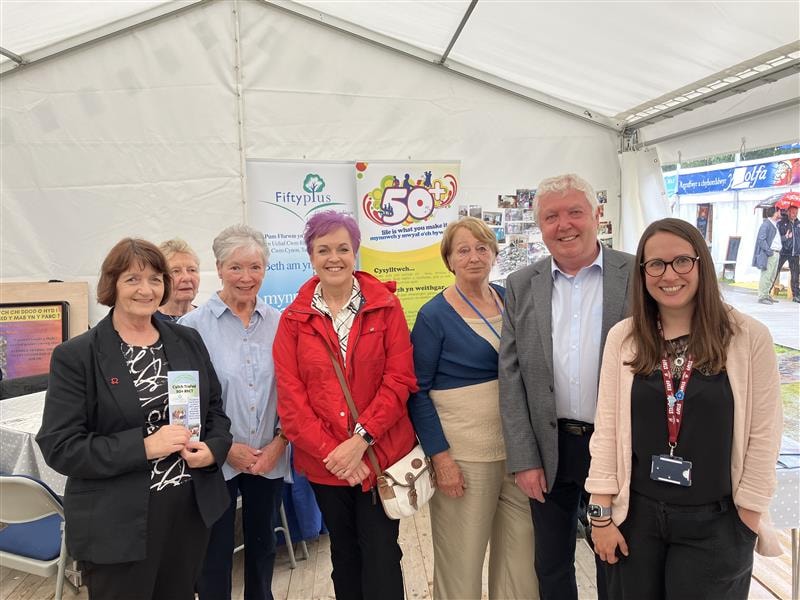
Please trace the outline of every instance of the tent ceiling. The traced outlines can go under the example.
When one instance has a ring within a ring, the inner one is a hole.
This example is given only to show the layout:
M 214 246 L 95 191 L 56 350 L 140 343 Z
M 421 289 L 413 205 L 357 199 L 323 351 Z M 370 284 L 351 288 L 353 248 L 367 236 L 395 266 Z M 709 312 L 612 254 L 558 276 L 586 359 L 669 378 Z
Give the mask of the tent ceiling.
M 796 74 L 800 68 L 800 1 L 609 2 L 478 0 L 443 65 L 448 68 L 620 129 L 637 114 L 675 97 L 781 55 L 783 70 Z M 432 62 L 440 61 L 472 4 L 467 0 L 410 1 L 266 0 L 265 4 L 293 12 Z M 191 5 L 198 0 L 124 0 L 71 2 L 55 1 L 17 2 L 5 0 L 0 3 L 0 47 L 29 61 L 48 56 L 48 48 L 63 49 L 109 33 Z M 388 76 L 392 85 L 414 85 L 396 74 Z M 0 70 L 6 71 L 16 65 L 3 56 Z M 740 90 L 751 88 L 757 75 Z

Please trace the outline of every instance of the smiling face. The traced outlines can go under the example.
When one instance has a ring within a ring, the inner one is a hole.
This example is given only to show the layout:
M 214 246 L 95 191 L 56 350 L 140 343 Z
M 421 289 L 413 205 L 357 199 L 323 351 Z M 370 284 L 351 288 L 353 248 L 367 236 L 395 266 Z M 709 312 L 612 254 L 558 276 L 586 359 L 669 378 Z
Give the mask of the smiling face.
M 129 319 L 149 318 L 159 308 L 164 292 L 164 282 L 163 275 L 157 272 L 149 265 L 143 266 L 135 262 L 127 270 L 122 272 L 116 281 L 116 298 L 114 309 L 116 313 Z
M 593 209 L 583 192 L 578 190 L 568 190 L 565 194 L 549 193 L 538 199 L 538 219 L 544 242 L 559 267 L 568 274 L 574 274 L 594 261 L 599 251 L 597 232 L 599 224 L 599 211 Z
M 689 273 L 677 274 L 671 266 L 667 266 L 665 271 L 661 276 L 655 277 L 643 272 L 646 290 L 658 305 L 660 311 L 669 311 L 694 310 L 695 300 L 699 285 L 699 275 L 700 271 L 696 262 Z M 674 234 L 665 232 L 656 232 L 645 243 L 642 262 L 645 263 L 654 259 L 659 259 L 664 262 L 669 262 L 680 256 L 697 257 L 697 253 L 690 242 Z
M 169 271 L 172 278 L 172 290 L 170 299 L 179 302 L 193 301 L 197 294 L 200 280 L 199 271 L 199 267 L 196 261 L 190 254 L 184 253 L 175 253 L 168 259 Z
M 222 281 L 222 289 L 219 297 L 228 305 L 254 304 L 265 275 L 265 265 L 262 253 L 257 248 L 246 246 L 234 249 L 228 256 L 224 262 L 217 264 L 218 275 Z
M 310 261 L 315 272 L 320 279 L 323 289 L 334 290 L 343 290 L 352 287 L 352 281 L 355 264 L 355 255 L 349 233 L 343 226 L 316 238 L 312 241 L 312 252 L 310 256 Z
M 466 227 L 459 227 L 454 233 L 451 244 L 451 249 L 448 259 L 448 263 L 456 278 L 456 284 L 463 286 L 467 283 L 482 283 L 487 281 L 495 259 L 495 255 L 490 245 L 478 239 Z

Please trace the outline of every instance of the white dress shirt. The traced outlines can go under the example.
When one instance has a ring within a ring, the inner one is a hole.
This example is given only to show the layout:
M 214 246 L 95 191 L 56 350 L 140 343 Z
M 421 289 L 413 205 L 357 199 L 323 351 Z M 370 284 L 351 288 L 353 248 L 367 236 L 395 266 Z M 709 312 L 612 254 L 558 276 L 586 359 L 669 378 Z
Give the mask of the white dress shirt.
M 600 349 L 603 307 L 603 255 L 602 245 L 593 264 L 583 268 L 574 276 L 565 273 L 552 261 L 553 290 L 551 303 L 554 380 L 557 418 L 571 419 L 590 423 L 594 422 L 601 355 Z

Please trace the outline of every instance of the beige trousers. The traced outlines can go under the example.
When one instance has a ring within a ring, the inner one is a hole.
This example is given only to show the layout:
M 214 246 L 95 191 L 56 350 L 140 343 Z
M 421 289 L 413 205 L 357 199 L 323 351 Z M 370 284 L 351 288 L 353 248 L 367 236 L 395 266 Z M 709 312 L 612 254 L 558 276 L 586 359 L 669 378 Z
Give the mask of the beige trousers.
M 457 460 L 466 484 L 465 496 L 453 499 L 437 491 L 430 503 L 434 557 L 434 600 L 479 600 L 481 596 L 481 579 L 487 544 L 490 548 L 488 574 L 489 598 L 493 600 L 510 599 L 538 600 L 538 585 L 534 568 L 534 534 L 528 498 L 515 484 L 512 476 L 505 473 L 505 461 L 485 462 L 470 462 Z

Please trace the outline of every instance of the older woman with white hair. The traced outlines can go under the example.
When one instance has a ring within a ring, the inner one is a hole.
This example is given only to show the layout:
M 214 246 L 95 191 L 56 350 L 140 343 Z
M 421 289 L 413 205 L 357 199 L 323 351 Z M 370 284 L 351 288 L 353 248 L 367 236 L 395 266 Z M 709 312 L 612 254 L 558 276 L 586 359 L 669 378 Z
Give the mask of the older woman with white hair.
M 170 294 L 167 300 L 154 315 L 157 319 L 175 321 L 195 308 L 193 302 L 198 292 L 200 279 L 199 270 L 199 258 L 193 249 L 183 240 L 179 238 L 173 238 L 160 244 L 159 248 L 167 260 L 172 286 Z
M 278 427 L 275 372 L 272 357 L 272 347 L 280 316 L 277 310 L 268 306 L 258 295 L 267 268 L 268 248 L 261 233 L 245 225 L 233 225 L 223 230 L 213 241 L 213 250 L 222 288 L 203 305 L 182 317 L 179 323 L 197 329 L 206 343 L 221 384 L 225 411 L 232 423 L 233 442 L 223 469 L 230 496 L 229 509 L 214 526 L 198 588 L 201 600 L 231 599 L 231 573 L 234 544 L 234 519 L 238 494 L 242 497 L 242 520 L 245 546 L 244 595 L 245 600 L 272 599 L 271 582 L 275 555 L 275 540 L 272 517 L 280 505 L 284 476 L 289 473 L 288 443 Z

